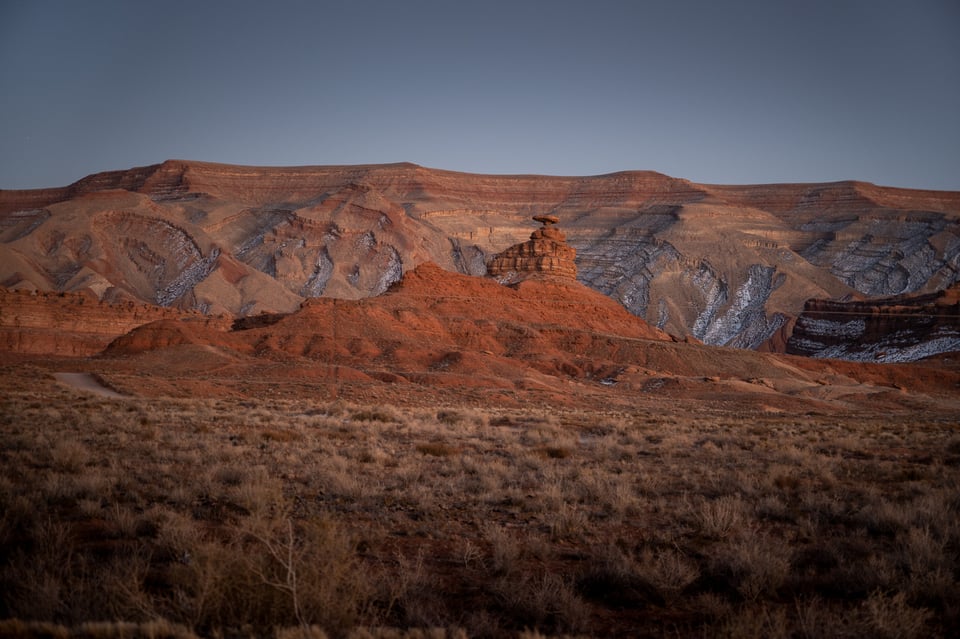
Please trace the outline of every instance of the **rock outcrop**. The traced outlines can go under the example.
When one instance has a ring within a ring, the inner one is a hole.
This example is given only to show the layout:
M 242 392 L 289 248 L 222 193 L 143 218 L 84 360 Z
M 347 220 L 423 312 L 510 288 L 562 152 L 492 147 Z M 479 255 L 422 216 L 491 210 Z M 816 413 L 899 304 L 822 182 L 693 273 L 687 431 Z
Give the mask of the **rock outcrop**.
M 948 290 L 920 296 L 903 296 L 863 301 L 849 301 L 809 300 L 799 317 L 787 345 L 787 353 L 814 357 L 876 362 L 911 362 L 941 353 L 960 351 L 960 286 Z
M 159 165 L 93 175 L 64 188 L 28 191 L 0 191 L 0 286 L 51 291 L 88 291 L 103 301 L 136 301 L 235 317 L 294 310 L 307 298 L 355 299 L 381 294 L 410 270 L 427 261 L 463 274 L 484 275 L 490 258 L 530 238 L 529 217 L 548 214 L 559 219 L 575 257 L 577 280 L 619 301 L 634 314 L 674 335 L 689 335 L 710 344 L 753 348 L 783 344 L 783 335 L 808 299 L 837 299 L 852 295 L 923 294 L 946 288 L 960 279 L 960 193 L 893 189 L 857 182 L 747 186 L 702 185 L 644 170 L 586 177 L 477 175 L 430 169 L 410 164 L 259 168 L 170 160 Z M 569 272 L 569 261 L 545 266 Z
M 543 215 L 532 218 L 543 225 L 532 233 L 528 241 L 515 245 L 494 256 L 487 266 L 488 274 L 502 283 L 513 283 L 530 277 L 541 276 L 559 277 L 575 280 L 577 275 L 576 259 L 576 250 L 566 243 L 566 235 L 555 226 L 560 220 L 555 216 Z

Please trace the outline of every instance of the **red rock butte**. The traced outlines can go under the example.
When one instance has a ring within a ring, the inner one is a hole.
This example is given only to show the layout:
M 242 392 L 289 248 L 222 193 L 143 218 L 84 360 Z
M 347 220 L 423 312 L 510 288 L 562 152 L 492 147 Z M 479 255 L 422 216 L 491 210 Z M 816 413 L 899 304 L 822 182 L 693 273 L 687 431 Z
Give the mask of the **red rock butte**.
M 502 283 L 512 283 L 535 276 L 550 276 L 576 280 L 577 274 L 576 259 L 576 250 L 567 244 L 565 234 L 555 227 L 559 220 L 555 215 L 539 215 L 532 218 L 543 225 L 532 233 L 528 241 L 515 245 L 494 256 L 488 264 L 488 274 Z

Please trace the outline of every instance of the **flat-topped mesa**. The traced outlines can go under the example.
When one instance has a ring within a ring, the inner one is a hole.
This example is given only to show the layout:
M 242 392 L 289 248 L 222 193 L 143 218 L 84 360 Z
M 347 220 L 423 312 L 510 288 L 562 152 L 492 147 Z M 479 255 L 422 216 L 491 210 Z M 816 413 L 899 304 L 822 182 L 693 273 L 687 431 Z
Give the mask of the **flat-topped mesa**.
M 567 244 L 565 234 L 554 226 L 560 221 L 555 215 L 539 215 L 532 218 L 543 225 L 531 234 L 530 240 L 513 246 L 494 256 L 487 265 L 488 275 L 505 284 L 515 283 L 533 276 L 552 276 L 575 280 L 577 275 L 577 270 L 575 262 L 576 250 Z

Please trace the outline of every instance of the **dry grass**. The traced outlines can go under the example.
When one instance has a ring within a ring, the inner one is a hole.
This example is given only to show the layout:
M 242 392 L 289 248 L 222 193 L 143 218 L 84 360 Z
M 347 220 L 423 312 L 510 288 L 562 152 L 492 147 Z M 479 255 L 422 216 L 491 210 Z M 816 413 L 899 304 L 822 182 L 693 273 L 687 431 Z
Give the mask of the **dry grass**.
M 17 389 L 0 399 L 0 612 L 4 636 L 84 636 L 481 637 L 561 635 L 616 636 L 914 637 L 951 635 L 960 628 L 960 475 L 956 424 L 878 416 L 739 416 L 724 412 L 614 413 L 465 408 L 368 407 L 308 400 L 110 400 L 86 398 L 61 389 L 42 394 Z

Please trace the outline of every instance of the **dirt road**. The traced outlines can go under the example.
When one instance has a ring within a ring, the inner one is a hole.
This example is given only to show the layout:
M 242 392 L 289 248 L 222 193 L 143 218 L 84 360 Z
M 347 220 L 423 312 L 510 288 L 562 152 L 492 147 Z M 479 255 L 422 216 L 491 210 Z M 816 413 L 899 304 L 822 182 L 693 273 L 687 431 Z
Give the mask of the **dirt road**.
M 73 373 L 57 372 L 54 377 L 60 382 L 79 390 L 96 394 L 103 397 L 114 398 L 122 398 L 127 397 L 104 386 L 90 373 Z

